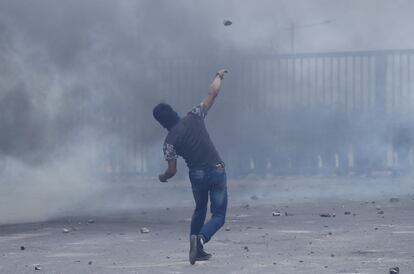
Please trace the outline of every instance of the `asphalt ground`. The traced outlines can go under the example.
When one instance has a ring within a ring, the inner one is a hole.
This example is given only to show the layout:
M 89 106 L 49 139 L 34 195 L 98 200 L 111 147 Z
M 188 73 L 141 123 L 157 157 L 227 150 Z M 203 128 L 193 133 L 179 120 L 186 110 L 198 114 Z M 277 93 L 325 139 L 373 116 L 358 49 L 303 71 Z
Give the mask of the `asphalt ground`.
M 212 260 L 191 265 L 188 261 L 189 227 L 193 203 L 188 181 L 173 181 L 168 184 L 158 184 L 155 179 L 149 179 L 142 183 L 116 183 L 99 193 L 98 197 L 80 204 L 72 210 L 43 222 L 0 225 L 0 273 L 373 273 L 389 273 L 389 268 L 398 266 L 401 273 L 414 273 L 414 185 L 411 178 L 395 178 L 384 176 L 375 178 L 304 177 L 259 179 L 253 178 L 241 181 L 229 181 L 229 206 L 226 224 L 204 248 L 213 254 Z M 143 227 L 148 228 L 148 233 L 140 232 Z M 281 216 L 273 216 L 272 212 L 279 212 Z

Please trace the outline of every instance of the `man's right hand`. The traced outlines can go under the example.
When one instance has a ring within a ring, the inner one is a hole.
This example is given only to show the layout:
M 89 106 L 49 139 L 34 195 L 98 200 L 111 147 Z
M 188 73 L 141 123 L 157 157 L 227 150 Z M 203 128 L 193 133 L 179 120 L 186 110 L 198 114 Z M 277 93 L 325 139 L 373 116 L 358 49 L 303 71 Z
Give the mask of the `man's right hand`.
M 222 69 L 218 71 L 217 70 L 216 76 L 219 76 L 221 80 L 222 79 L 224 78 L 224 74 L 229 72 L 228 71 L 227 69 Z

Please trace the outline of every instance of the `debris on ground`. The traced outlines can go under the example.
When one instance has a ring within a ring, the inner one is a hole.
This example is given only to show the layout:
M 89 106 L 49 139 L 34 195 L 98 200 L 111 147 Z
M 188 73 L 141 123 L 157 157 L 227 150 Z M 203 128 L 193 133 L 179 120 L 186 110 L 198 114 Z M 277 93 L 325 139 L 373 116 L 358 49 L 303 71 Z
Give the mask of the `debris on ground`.
M 382 208 L 379 204 L 377 207 L 376 205 L 376 210 L 381 210 Z
M 281 213 L 277 211 L 273 211 L 272 214 L 272 216 L 281 216 Z
M 20 246 L 20 250 L 25 250 L 25 247 L 24 246 Z
M 383 212 L 385 211 L 381 210 L 376 213 L 381 215 L 385 213 Z
M 226 231 L 231 231 L 231 228 L 230 227 L 226 227 L 225 230 Z
M 42 267 L 39 265 L 35 265 L 35 270 L 42 270 Z
M 147 228 L 146 227 L 142 227 L 140 231 L 141 231 L 142 234 L 145 234 L 150 232 L 151 231 Z
M 399 267 L 394 267 L 392 268 L 389 269 L 389 274 L 399 274 Z
M 224 19 L 223 22 L 224 27 L 225 26 L 229 26 L 232 25 L 232 21 L 229 19 Z
M 322 213 L 318 216 L 323 217 L 336 217 L 336 214 L 334 213 Z
M 345 210 L 344 215 L 351 215 L 351 212 L 350 211 L 346 211 Z
M 90 219 L 86 222 L 90 224 L 95 223 L 95 220 L 94 219 Z
M 64 233 L 68 233 L 71 231 L 67 228 L 63 228 L 62 231 Z
M 244 250 L 248 252 L 249 251 L 249 247 L 248 246 L 244 246 Z
M 89 260 L 88 265 L 92 265 L 92 261 L 90 261 Z
M 400 199 L 398 198 L 390 198 L 389 202 L 392 203 L 400 202 Z

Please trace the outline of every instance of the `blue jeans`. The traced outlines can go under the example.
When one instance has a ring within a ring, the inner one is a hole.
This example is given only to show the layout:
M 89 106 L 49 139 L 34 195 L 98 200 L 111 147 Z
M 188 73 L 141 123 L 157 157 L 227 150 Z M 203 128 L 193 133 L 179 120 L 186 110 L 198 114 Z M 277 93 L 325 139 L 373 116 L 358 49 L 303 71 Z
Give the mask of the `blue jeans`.
M 192 190 L 196 206 L 192 217 L 191 226 L 191 235 L 202 235 L 207 243 L 215 233 L 224 225 L 227 206 L 227 192 L 226 173 L 224 168 L 215 168 L 193 169 L 189 170 L 189 175 L 192 187 Z M 211 219 L 206 223 L 204 223 L 206 218 L 208 199 L 210 195 L 210 203 Z

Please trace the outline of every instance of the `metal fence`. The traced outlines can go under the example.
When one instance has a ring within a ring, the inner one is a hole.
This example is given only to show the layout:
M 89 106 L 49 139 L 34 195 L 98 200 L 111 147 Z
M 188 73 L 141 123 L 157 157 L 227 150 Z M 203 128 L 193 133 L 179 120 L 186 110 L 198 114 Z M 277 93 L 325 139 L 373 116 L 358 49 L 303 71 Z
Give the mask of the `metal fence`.
M 238 55 L 219 57 L 189 57 L 161 58 L 154 60 L 148 71 L 152 78 L 151 92 L 153 96 L 169 103 L 182 114 L 198 102 L 205 94 L 216 69 L 225 67 L 230 69 L 230 73 L 224 82 L 223 90 L 208 118 L 207 124 L 213 139 L 233 176 L 245 176 L 252 173 L 259 175 L 338 174 L 369 174 L 386 171 L 407 172 L 413 164 L 412 148 L 414 141 L 414 119 L 412 109 L 414 102 L 414 50 L 382 50 L 372 51 L 252 56 Z M 161 156 L 161 145 L 149 146 L 128 136 L 122 136 L 123 141 L 111 143 L 103 152 L 105 171 L 116 174 L 158 173 Z M 130 126 L 137 121 L 112 117 L 119 134 L 130 134 L 131 130 L 123 131 L 122 127 Z
M 412 143 L 412 108 L 414 99 L 413 86 L 413 60 L 414 50 L 383 50 L 373 51 L 255 56 L 234 56 L 214 59 L 204 58 L 165 58 L 156 62 L 158 96 L 181 109 L 191 106 L 199 100 L 209 83 L 211 72 L 222 66 L 230 67 L 231 73 L 225 83 L 225 88 L 231 95 L 221 95 L 224 102 L 218 107 L 217 114 L 208 122 L 220 133 L 215 133 L 221 150 L 234 174 L 293 174 L 331 172 L 346 174 L 350 172 L 363 173 L 408 168 L 412 163 L 411 149 Z

